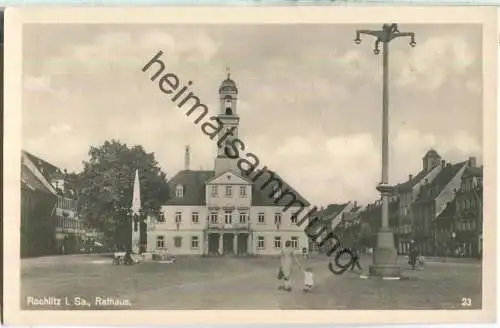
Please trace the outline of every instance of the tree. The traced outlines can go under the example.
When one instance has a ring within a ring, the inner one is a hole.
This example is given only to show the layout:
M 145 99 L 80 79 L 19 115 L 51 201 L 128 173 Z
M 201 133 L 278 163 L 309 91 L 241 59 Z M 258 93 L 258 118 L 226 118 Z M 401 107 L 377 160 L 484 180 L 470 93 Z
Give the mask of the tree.
M 367 222 L 363 222 L 360 227 L 358 236 L 359 244 L 363 247 L 370 248 L 374 247 L 374 245 L 373 234 L 370 226 Z
M 84 170 L 76 177 L 72 177 L 72 182 L 78 185 L 79 202 L 81 215 L 92 227 L 99 228 L 109 236 L 119 240 L 123 243 L 131 225 L 130 216 L 130 210 L 132 202 L 135 171 L 139 171 L 142 210 L 147 215 L 156 215 L 169 195 L 165 173 L 161 171 L 153 153 L 147 153 L 142 146 L 136 146 L 130 147 L 116 140 L 111 140 L 98 147 L 91 147 L 89 153 L 90 158 L 88 162 L 84 162 Z

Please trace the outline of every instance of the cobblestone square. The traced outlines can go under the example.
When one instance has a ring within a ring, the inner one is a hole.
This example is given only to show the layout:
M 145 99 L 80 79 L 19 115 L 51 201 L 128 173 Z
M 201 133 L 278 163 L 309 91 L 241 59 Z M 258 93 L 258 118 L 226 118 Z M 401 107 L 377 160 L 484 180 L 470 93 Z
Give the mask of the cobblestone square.
M 315 287 L 309 294 L 302 291 L 303 274 L 297 269 L 293 272 L 294 288 L 291 292 L 279 291 L 277 276 L 278 259 L 266 257 L 246 258 L 219 258 L 179 257 L 176 264 L 144 263 L 133 266 L 113 266 L 109 257 L 78 255 L 22 260 L 21 291 L 22 309 L 82 309 L 171 309 L 227 309 L 251 309 L 255 310 L 278 309 L 463 309 L 462 298 L 471 299 L 469 309 L 481 309 L 481 262 L 463 263 L 450 263 L 430 262 L 413 272 L 401 257 L 403 272 L 409 280 L 387 281 L 360 278 L 360 273 L 349 272 L 336 276 L 327 269 L 328 258 L 319 257 L 303 260 L 303 264 L 311 267 L 315 274 Z M 75 297 L 87 300 L 90 305 L 28 306 L 26 301 L 29 296 L 67 299 L 73 304 Z M 130 305 L 95 305 L 95 297 L 129 300 Z M 361 263 L 364 270 L 368 270 L 371 258 L 363 257 Z

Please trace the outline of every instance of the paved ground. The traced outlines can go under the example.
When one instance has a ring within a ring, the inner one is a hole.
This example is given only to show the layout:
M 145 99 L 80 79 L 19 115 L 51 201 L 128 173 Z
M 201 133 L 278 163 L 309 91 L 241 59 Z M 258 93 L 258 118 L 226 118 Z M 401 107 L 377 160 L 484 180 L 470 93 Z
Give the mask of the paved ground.
M 79 255 L 22 260 L 21 287 L 22 308 L 27 309 L 179 309 L 461 309 L 461 298 L 470 298 L 472 308 L 481 308 L 481 263 L 428 263 L 420 270 L 412 272 L 401 257 L 404 273 L 411 279 L 398 281 L 385 281 L 359 278 L 359 273 L 347 272 L 337 277 L 329 272 L 326 258 L 315 258 L 305 261 L 304 265 L 312 267 L 315 273 L 316 287 L 311 293 L 301 292 L 303 276 L 299 270 L 294 271 L 294 290 L 290 292 L 278 291 L 276 278 L 278 258 L 207 258 L 191 257 L 178 258 L 177 264 L 143 263 L 133 266 L 121 266 L 111 265 L 111 259 L 92 255 Z M 27 306 L 28 296 L 62 298 L 62 306 Z M 129 301 L 131 306 L 99 306 L 94 303 L 97 296 Z M 90 307 L 72 304 L 76 296 L 90 302 Z M 372 258 L 362 258 L 363 268 L 367 270 Z M 71 304 L 63 307 L 66 296 Z

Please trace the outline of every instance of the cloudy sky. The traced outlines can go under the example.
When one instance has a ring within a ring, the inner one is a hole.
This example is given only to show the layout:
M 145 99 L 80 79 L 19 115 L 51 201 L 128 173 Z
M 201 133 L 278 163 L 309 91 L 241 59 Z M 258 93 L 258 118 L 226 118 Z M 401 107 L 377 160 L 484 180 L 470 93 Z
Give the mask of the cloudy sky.
M 164 171 L 171 177 L 183 167 L 185 145 L 191 145 L 191 169 L 213 169 L 215 145 L 158 88 L 141 69 L 159 50 L 164 51 L 167 70 L 178 75 L 181 82 L 194 81 L 191 90 L 216 114 L 218 110 L 218 88 L 229 66 L 239 89 L 240 136 L 249 151 L 257 155 L 263 164 L 277 172 L 311 202 L 319 205 L 350 200 L 365 203 L 378 197 L 375 187 L 380 180 L 381 101 L 381 56 L 373 56 L 373 39 L 365 37 L 361 46 L 353 43 L 356 28 L 376 28 L 380 26 L 326 25 L 211 25 L 52 25 L 24 25 L 23 60 L 23 148 L 63 168 L 80 171 L 83 160 L 87 160 L 89 147 L 114 138 L 131 145 L 140 144 L 155 154 Z M 482 161 L 482 133 L 481 28 L 473 25 L 403 25 L 399 30 L 416 32 L 417 48 L 409 48 L 407 39 L 398 39 L 391 43 L 390 72 L 390 182 L 401 182 L 421 169 L 421 158 L 429 148 L 434 147 L 444 159 L 453 162 L 476 156 Z

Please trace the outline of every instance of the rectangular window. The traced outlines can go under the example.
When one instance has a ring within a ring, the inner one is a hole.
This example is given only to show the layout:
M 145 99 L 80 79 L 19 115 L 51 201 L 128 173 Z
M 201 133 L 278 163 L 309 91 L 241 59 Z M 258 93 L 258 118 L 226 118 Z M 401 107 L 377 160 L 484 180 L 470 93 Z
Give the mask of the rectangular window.
M 199 247 L 199 243 L 198 236 L 192 236 L 191 241 L 191 248 L 194 249 L 198 249 Z
M 257 249 L 263 250 L 265 248 L 264 237 L 262 236 L 258 236 L 257 241 Z
M 219 223 L 218 222 L 218 216 L 216 212 L 211 212 L 210 215 L 210 223 L 215 224 Z
M 232 195 L 232 186 L 226 186 L 226 193 L 225 193 L 227 197 L 231 197 Z
M 156 244 L 157 248 L 164 248 L 165 246 L 165 240 L 164 236 L 160 236 L 162 235 L 156 237 Z
M 246 186 L 241 186 L 240 189 L 240 197 L 245 198 L 247 197 L 247 192 L 246 194 L 247 189 Z
M 291 223 L 293 224 L 297 224 L 298 220 L 298 219 L 297 215 L 293 214 L 292 213 L 291 219 Z
M 274 237 L 274 247 L 277 248 L 281 248 L 281 237 L 277 236 L 278 237 Z
M 275 213 L 275 225 L 281 225 L 282 217 L 281 213 Z
M 258 214 L 258 223 L 264 224 L 265 222 L 265 213 L 261 212 L 259 213 Z
M 197 212 L 193 212 L 192 215 L 192 222 L 195 223 L 199 223 L 199 213 Z
M 158 222 L 165 222 L 165 217 L 163 212 L 160 212 L 160 213 L 158 217 Z
M 183 247 L 182 246 L 182 237 L 178 236 L 174 237 L 174 247 L 179 248 Z
M 175 221 L 176 223 L 180 223 L 182 220 L 182 213 L 180 212 L 176 212 L 175 215 Z
M 247 213 L 245 212 L 241 212 L 239 215 L 239 219 L 241 224 L 246 224 L 247 220 Z
M 299 246 L 298 237 L 291 237 L 291 247 L 294 248 L 298 248 Z
M 225 224 L 232 224 L 232 212 L 230 211 L 225 211 Z
M 218 195 L 218 186 L 216 185 L 214 185 L 210 188 L 212 188 L 211 195 L 212 193 L 212 197 L 217 197 Z

